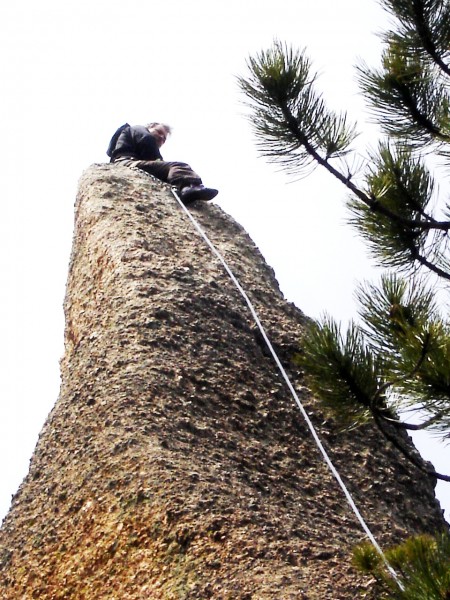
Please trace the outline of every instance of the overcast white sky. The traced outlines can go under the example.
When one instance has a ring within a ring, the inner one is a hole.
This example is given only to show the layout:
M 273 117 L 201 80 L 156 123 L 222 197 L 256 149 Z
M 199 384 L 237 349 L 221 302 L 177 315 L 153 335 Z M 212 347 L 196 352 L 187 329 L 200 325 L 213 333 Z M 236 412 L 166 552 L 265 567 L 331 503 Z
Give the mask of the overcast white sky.
M 146 0 L 65 0 L 16 0 L 0 6 L 0 59 L 2 142 L 0 149 L 2 208 L 0 223 L 0 504 L 0 519 L 7 511 L 11 497 L 24 477 L 41 428 L 59 393 L 59 362 L 63 349 L 63 300 L 72 235 L 74 201 L 80 173 L 93 162 L 106 162 L 105 149 L 115 128 L 124 122 L 142 124 L 156 119 L 170 123 L 175 132 L 163 148 L 164 159 L 188 161 L 202 176 L 206 184 L 221 189 L 216 201 L 247 229 L 275 271 L 284 294 L 307 314 L 316 318 L 326 311 L 345 322 L 356 314 L 352 293 L 357 282 L 375 275 L 361 243 L 345 223 L 344 190 L 325 173 L 317 172 L 310 178 L 294 183 L 258 157 L 250 128 L 244 117 L 236 77 L 244 73 L 247 55 L 268 47 L 275 37 L 307 49 L 321 75 L 319 82 L 331 107 L 346 110 L 359 121 L 361 153 L 367 144 L 376 145 L 376 129 L 363 123 L 368 120 L 355 81 L 354 64 L 360 56 L 371 65 L 378 62 L 380 43 L 376 35 L 386 24 L 386 17 L 375 0 L 229 0 L 225 2 L 169 0 L 157 3 Z M 450 471 L 448 447 L 424 441 L 421 446 L 441 471 Z M 450 483 L 437 488 L 443 506 L 450 510 Z

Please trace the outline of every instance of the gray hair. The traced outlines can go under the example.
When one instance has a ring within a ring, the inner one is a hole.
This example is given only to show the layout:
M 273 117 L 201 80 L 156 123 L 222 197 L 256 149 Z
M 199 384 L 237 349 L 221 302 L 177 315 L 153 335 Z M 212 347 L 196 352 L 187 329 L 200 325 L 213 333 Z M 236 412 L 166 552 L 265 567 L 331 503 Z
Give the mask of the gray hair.
M 145 125 L 146 128 L 149 129 L 153 128 L 158 125 L 163 127 L 167 133 L 167 135 L 170 135 L 172 132 L 172 127 L 164 123 L 156 122 L 152 122 Z

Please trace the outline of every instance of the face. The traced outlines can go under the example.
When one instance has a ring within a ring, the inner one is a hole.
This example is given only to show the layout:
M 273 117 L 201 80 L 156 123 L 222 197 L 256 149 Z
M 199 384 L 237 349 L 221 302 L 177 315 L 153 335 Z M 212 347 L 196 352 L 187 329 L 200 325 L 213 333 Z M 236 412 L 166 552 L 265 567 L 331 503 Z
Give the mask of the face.
M 167 138 L 167 131 L 163 125 L 158 124 L 150 128 L 149 127 L 149 131 L 156 140 L 157 142 L 158 147 L 161 147 L 165 142 Z

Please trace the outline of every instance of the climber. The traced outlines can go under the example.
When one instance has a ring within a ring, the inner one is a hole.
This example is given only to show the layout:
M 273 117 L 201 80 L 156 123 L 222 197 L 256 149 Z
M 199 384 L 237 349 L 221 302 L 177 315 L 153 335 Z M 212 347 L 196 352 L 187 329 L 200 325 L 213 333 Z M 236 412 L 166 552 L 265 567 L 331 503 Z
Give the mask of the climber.
M 196 200 L 211 200 L 219 193 L 216 189 L 204 187 L 201 179 L 191 168 L 188 164 L 181 162 L 168 162 L 163 160 L 159 150 L 171 132 L 170 125 L 154 122 L 143 126 L 131 126 L 126 124 L 117 130 L 110 142 L 107 153 L 113 163 L 119 162 L 124 165 L 141 169 L 176 188 L 181 200 L 186 204 Z

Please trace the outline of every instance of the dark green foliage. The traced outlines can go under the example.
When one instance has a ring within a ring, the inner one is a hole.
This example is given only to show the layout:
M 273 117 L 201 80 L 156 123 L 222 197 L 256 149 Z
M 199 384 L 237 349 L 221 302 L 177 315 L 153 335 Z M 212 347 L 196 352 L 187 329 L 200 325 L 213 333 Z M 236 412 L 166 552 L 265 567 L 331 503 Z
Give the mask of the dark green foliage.
M 316 75 L 311 72 L 311 64 L 304 52 L 294 50 L 275 40 L 273 47 L 248 60 L 249 78 L 238 78 L 240 87 L 249 100 L 252 111 L 251 122 L 257 137 L 261 153 L 272 161 L 282 164 L 289 172 L 298 173 L 306 170 L 317 162 L 311 151 L 324 158 L 335 158 L 344 155 L 356 135 L 354 126 L 348 126 L 346 114 L 337 114 L 327 109 L 321 95 L 316 91 L 314 86 Z
M 357 298 L 360 304 L 360 315 L 363 321 L 362 327 L 366 334 L 369 343 L 373 351 L 383 353 L 386 358 L 386 364 L 392 364 L 397 360 L 402 351 L 404 339 L 411 330 L 415 332 L 424 327 L 426 323 L 436 318 L 438 313 L 433 292 L 424 284 L 417 281 L 414 287 L 408 286 L 407 282 L 392 273 L 387 273 L 381 277 L 381 281 L 379 286 L 367 283 L 359 287 L 357 291 Z
M 410 538 L 402 544 L 386 552 L 386 558 L 397 573 L 403 588 L 401 589 L 386 569 L 384 564 L 379 555 L 374 549 L 372 545 L 366 544 L 356 549 L 354 553 L 354 564 L 362 571 L 376 578 L 380 600 L 450 600 L 450 536 L 446 532 L 435 537 L 422 535 Z
M 384 380 L 389 383 L 390 406 L 397 405 L 404 408 L 420 407 L 429 429 L 448 437 L 450 429 L 450 327 L 440 316 L 432 290 L 417 279 L 414 286 L 408 286 L 405 281 L 392 274 L 387 274 L 381 278 L 380 286 L 369 284 L 360 287 L 356 295 L 360 303 L 361 329 L 371 352 L 381 360 Z
M 384 395 L 380 393 L 380 365 L 376 355 L 369 352 L 364 342 L 361 331 L 352 323 L 344 339 L 341 333 L 339 327 L 331 318 L 327 318 L 321 323 L 313 322 L 304 338 L 302 352 L 297 359 L 306 372 L 309 386 L 340 419 L 347 426 L 353 426 L 368 419 L 374 407 L 385 408 Z
M 316 88 L 316 76 L 304 51 L 296 51 L 277 41 L 271 48 L 248 60 L 249 77 L 238 80 L 252 110 L 251 119 L 261 153 L 286 167 L 289 173 L 301 174 L 311 166 L 320 165 L 342 182 L 351 193 L 348 204 L 352 216 L 350 221 L 367 242 L 372 255 L 378 265 L 394 269 L 396 273 L 383 276 L 380 286 L 367 285 L 358 291 L 361 308 L 362 325 L 351 324 L 345 337 L 331 317 L 312 325 L 304 336 L 304 350 L 299 358 L 309 385 L 324 402 L 349 426 L 359 423 L 371 415 L 386 437 L 397 444 L 391 428 L 429 428 L 445 437 L 450 435 L 450 324 L 438 313 L 430 273 L 447 283 L 450 279 L 450 263 L 448 249 L 450 222 L 440 216 L 450 217 L 450 205 L 439 200 L 437 184 L 426 162 L 432 149 L 449 156 L 450 126 L 448 91 L 450 47 L 449 0 L 386 0 L 382 3 L 395 19 L 397 29 L 386 32 L 381 71 L 372 71 L 366 67 L 359 69 L 363 92 L 372 107 L 376 119 L 390 136 L 389 140 L 381 142 L 377 151 L 368 156 L 363 185 L 358 185 L 346 160 L 356 129 L 348 126 L 346 115 L 337 115 L 328 109 Z M 421 421 L 412 423 L 397 420 L 395 410 L 420 408 Z M 399 279 L 399 272 L 409 276 L 408 280 Z M 430 150 L 423 153 L 426 144 Z
M 440 250 L 440 242 L 445 247 L 447 232 L 435 228 L 436 224 L 431 214 L 431 208 L 435 186 L 433 178 L 426 167 L 420 159 L 415 159 L 409 150 L 393 150 L 386 144 L 381 144 L 378 153 L 372 156 L 366 179 L 366 195 L 375 200 L 384 211 L 374 209 L 373 205 L 356 198 L 349 200 L 348 205 L 354 216 L 351 221 L 367 241 L 375 259 L 383 266 L 409 269 L 419 254 L 440 265 L 443 261 Z M 430 245 L 430 237 L 434 243 Z
M 328 317 L 321 322 L 312 322 L 305 333 L 302 352 L 297 359 L 304 371 L 307 384 L 333 412 L 346 427 L 353 426 L 373 416 L 382 430 L 384 422 L 402 428 L 416 429 L 427 428 L 446 437 L 450 431 L 450 329 L 434 311 L 432 295 L 429 290 L 408 287 L 406 283 L 392 275 L 383 277 L 380 288 L 368 283 L 359 289 L 362 323 L 359 327 L 351 323 L 345 336 L 341 332 L 338 324 Z M 420 409 L 421 419 L 419 423 L 399 422 L 395 416 L 395 409 Z
M 422 149 L 423 145 L 443 141 L 450 142 L 449 99 L 445 82 L 435 66 L 430 64 L 417 55 L 409 55 L 397 41 L 391 41 L 382 58 L 382 69 L 370 71 L 365 64 L 359 68 L 361 86 L 370 103 L 376 120 L 389 135 L 400 139 L 404 146 Z
M 385 33 L 383 37 L 386 45 L 382 58 L 382 67 L 378 70 L 372 70 L 363 64 L 359 69 L 361 87 L 372 108 L 375 119 L 389 136 L 396 138 L 400 144 L 423 152 L 424 146 L 446 143 L 450 141 L 448 78 L 450 74 L 450 2 L 441 0 L 381 0 L 382 4 L 391 15 L 395 17 L 396 29 Z
M 443 71 L 449 74 L 448 64 L 444 63 L 449 60 L 450 48 L 450 5 L 448 1 L 438 0 L 381 0 L 381 4 L 385 7 L 387 11 L 395 17 L 397 27 L 395 31 L 390 31 L 385 34 L 386 41 L 393 39 L 405 53 L 412 55 L 418 55 L 423 58 L 438 65 Z

